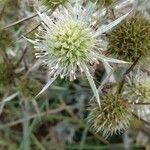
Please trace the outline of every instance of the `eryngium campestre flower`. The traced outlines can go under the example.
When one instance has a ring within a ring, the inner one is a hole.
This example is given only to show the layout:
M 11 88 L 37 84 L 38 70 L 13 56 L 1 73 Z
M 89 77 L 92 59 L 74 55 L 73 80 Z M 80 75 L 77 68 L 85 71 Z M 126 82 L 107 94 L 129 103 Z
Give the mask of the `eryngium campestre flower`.
M 102 39 L 102 34 L 109 30 L 115 26 L 127 16 L 129 12 L 126 14 L 108 24 L 100 25 L 101 17 L 103 18 L 106 13 L 106 9 L 102 9 L 98 10 L 96 8 L 96 4 L 89 2 L 83 5 L 83 3 L 77 0 L 74 2 L 69 2 L 65 6 L 60 6 L 55 10 L 51 16 L 47 16 L 47 14 L 38 12 L 39 15 L 43 22 L 42 24 L 43 26 L 39 28 L 39 34 L 36 34 L 37 38 L 35 41 L 29 40 L 31 42 L 35 45 L 36 53 L 36 57 L 40 59 L 48 66 L 49 70 L 49 77 L 55 77 L 50 80 L 40 93 L 48 87 L 54 80 L 58 76 L 62 77 L 60 78 L 68 77 L 72 80 L 76 79 L 77 75 L 85 73 L 89 81 L 95 96 L 99 99 L 98 93 L 95 85 L 91 75 L 90 74 L 89 69 L 93 67 L 91 65 L 95 63 L 99 63 L 99 60 L 103 62 L 109 66 L 108 62 L 122 63 L 123 61 L 108 58 L 103 55 L 103 51 L 107 50 L 107 42 Z
M 92 2 L 96 2 L 98 5 L 103 6 L 101 5 L 108 6 L 115 0 L 91 0 Z
M 138 114 L 138 116 L 146 119 L 148 118 L 147 115 L 150 115 L 150 104 L 149 106 L 150 100 L 150 77 L 145 74 L 140 74 L 138 73 L 137 75 L 133 75 L 133 77 L 129 78 L 128 77 L 128 82 L 125 87 L 125 91 L 124 93 L 128 99 L 129 101 L 129 103 L 133 104 L 131 105 L 133 110 Z M 150 121 L 150 116 L 149 119 Z
M 128 88 L 128 94 L 130 97 L 131 102 L 136 103 L 146 103 L 150 102 L 150 77 L 139 77 L 141 78 L 137 78 L 131 81 L 130 82 L 128 85 L 127 90 Z
M 132 118 L 132 113 L 130 108 L 122 96 L 116 94 L 108 93 L 110 94 L 103 95 L 101 98 L 101 109 L 99 106 L 96 102 L 92 101 L 90 104 L 89 109 L 90 112 L 88 117 L 88 121 L 92 128 L 97 132 L 102 132 L 104 137 L 112 136 L 114 134 L 118 134 L 122 132 L 128 128 L 130 123 L 130 121 Z
M 141 56 L 140 61 L 142 63 L 148 63 L 150 59 L 150 22 L 144 18 L 139 14 L 137 14 L 130 17 L 125 20 L 117 27 L 109 33 L 108 34 L 109 44 L 108 48 L 109 50 L 108 52 L 113 55 L 120 59 L 127 61 L 132 61 L 136 60 L 139 56 Z

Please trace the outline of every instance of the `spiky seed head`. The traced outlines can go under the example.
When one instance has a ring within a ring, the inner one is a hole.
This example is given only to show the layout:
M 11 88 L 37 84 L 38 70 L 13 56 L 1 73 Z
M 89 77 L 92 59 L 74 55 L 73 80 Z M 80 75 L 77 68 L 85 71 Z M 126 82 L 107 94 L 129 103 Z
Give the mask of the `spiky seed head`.
M 41 84 L 36 80 L 30 77 L 22 77 L 18 79 L 16 79 L 16 88 L 21 94 L 23 96 L 26 98 L 34 98 L 40 90 L 41 88 Z
M 103 25 L 97 24 L 99 19 L 99 14 L 101 14 L 103 18 L 104 13 L 104 9 L 95 9 L 97 8 L 95 4 L 91 2 L 86 3 L 88 4 L 83 4 L 82 0 L 81 2 L 77 1 L 74 3 L 71 2 L 66 4 L 66 7 L 60 6 L 55 10 L 51 16 L 48 16 L 47 13 L 43 13 L 37 12 L 42 20 L 42 26 L 38 28 L 39 33 L 36 33 L 36 41 L 29 40 L 35 45 L 36 53 L 36 57 L 40 59 L 48 66 L 49 70 L 49 76 L 61 76 L 61 78 L 68 77 L 72 80 L 76 79 L 77 75 L 84 72 L 88 72 L 88 69 L 92 67 L 88 64 L 98 64 L 103 58 L 103 61 L 116 62 L 116 60 L 107 58 L 103 55 L 103 51 L 107 50 L 107 42 L 101 36 L 103 32 L 108 30 L 118 24 L 118 20 L 113 22 L 108 25 Z M 117 62 L 123 62 L 118 60 Z M 96 25 L 96 30 L 95 28 Z
M 121 96 L 116 94 L 108 93 L 110 94 L 103 95 L 101 98 L 101 109 L 99 106 L 96 102 L 92 101 L 90 104 L 89 109 L 90 112 L 88 117 L 88 121 L 90 125 L 94 128 L 96 132 L 102 132 L 104 137 L 106 137 L 114 134 L 118 134 L 125 130 L 129 127 L 130 122 L 132 118 L 132 115 L 131 110 L 127 103 L 124 101 L 124 97 Z
M 132 73 L 128 79 L 128 81 L 125 85 L 124 93 L 126 97 L 127 97 L 129 102 L 133 104 L 140 103 L 150 103 L 150 77 L 146 74 L 142 72 L 138 72 L 137 74 Z M 149 110 L 150 112 L 150 108 L 149 106 Z
M 150 78 L 148 77 L 149 78 L 137 80 L 133 80 L 131 84 L 128 84 L 126 88 L 128 96 L 131 102 L 136 103 L 136 102 L 139 103 L 146 103 L 150 102 Z
M 137 75 L 133 74 L 129 79 L 128 77 L 128 82 L 126 83 L 124 91 L 124 95 L 126 96 L 128 100 L 131 105 L 132 111 L 134 111 L 139 117 L 140 118 L 147 120 L 150 120 L 150 105 L 145 104 L 148 103 L 150 103 L 150 77 L 145 74 L 138 73 Z
M 133 61 L 141 55 L 140 62 L 144 63 L 150 62 L 150 22 L 144 18 L 143 17 L 143 16 L 138 13 L 137 14 L 130 17 L 125 20 L 117 27 L 109 33 L 108 34 L 109 44 L 108 48 L 109 50 L 108 52 L 118 58 L 128 61 Z

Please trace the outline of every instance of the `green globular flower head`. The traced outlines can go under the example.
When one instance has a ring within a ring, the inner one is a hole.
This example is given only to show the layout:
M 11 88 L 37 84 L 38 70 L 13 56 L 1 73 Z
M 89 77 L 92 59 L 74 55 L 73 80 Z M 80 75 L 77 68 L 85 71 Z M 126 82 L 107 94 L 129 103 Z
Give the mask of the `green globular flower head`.
M 108 93 L 110 94 L 103 95 L 101 98 L 101 109 L 99 106 L 95 101 L 91 102 L 89 108 L 90 114 L 89 112 L 88 120 L 89 124 L 93 127 L 96 132 L 102 132 L 104 137 L 110 136 L 111 135 L 120 133 L 127 129 L 129 126 L 131 118 L 132 120 L 132 115 L 129 105 L 128 107 L 128 103 L 125 102 L 124 97 L 116 94 Z
M 0 8 L 0 12 L 3 12 L 1 15 L 2 15 L 1 22 L 3 20 L 4 21 L 8 19 L 11 19 L 16 17 L 17 16 L 13 14 L 19 13 L 18 12 L 19 6 L 19 0 L 1 0 L 0 2 L 0 6 L 1 6 Z M 6 7 L 8 9 L 4 9 L 3 11 L 1 11 L 1 8 L 3 9 L 3 7 Z
M 36 40 L 27 39 L 34 45 L 36 58 L 42 61 L 42 64 L 46 65 L 48 72 L 49 82 L 48 80 L 47 84 L 39 94 L 41 94 L 47 87 L 51 85 L 58 76 L 62 78 L 68 78 L 71 80 L 75 80 L 78 76 L 85 75 L 89 81 L 90 85 L 97 100 L 100 106 L 99 97 L 96 86 L 93 80 L 91 73 L 94 68 L 94 64 L 98 64 L 100 60 L 101 61 L 106 63 L 104 64 L 110 65 L 107 63 L 126 63 L 126 62 L 106 57 L 104 51 L 106 51 L 108 43 L 105 39 L 103 34 L 115 26 L 123 20 L 129 13 L 128 13 L 113 21 L 108 24 L 100 22 L 104 16 L 105 18 L 106 12 L 104 7 L 97 9 L 96 4 L 89 1 L 85 2 L 84 0 L 78 1 L 79 0 L 74 1 L 70 1 L 64 5 L 58 6 L 50 16 L 48 12 L 42 12 L 37 11 L 37 12 L 42 21 L 41 25 L 38 29 L 38 33 L 36 33 Z
M 148 63 L 150 59 L 150 21 L 146 20 L 143 16 L 138 13 L 138 14 L 132 16 L 128 18 L 124 21 L 117 27 L 109 33 L 108 32 L 109 46 L 109 50 L 108 52 L 112 55 L 116 56 L 117 58 L 122 59 L 126 61 L 133 61 L 137 59 L 139 57 L 141 57 L 140 60 L 141 63 Z
M 8 30 L 1 30 L 0 28 L 0 51 L 5 51 L 7 47 L 10 43 L 12 40 L 11 32 Z M 1 29 L 1 25 L 0 27 Z
M 46 43 L 48 46 L 48 53 L 50 54 L 54 53 L 53 54 L 57 59 L 61 58 L 60 63 L 65 64 L 63 65 L 67 67 L 71 64 L 74 65 L 79 61 L 81 62 L 86 60 L 88 51 L 87 50 L 89 47 L 91 43 L 91 39 L 83 24 L 77 21 L 73 21 L 72 20 L 59 24 L 51 31 L 47 34 L 46 39 Z

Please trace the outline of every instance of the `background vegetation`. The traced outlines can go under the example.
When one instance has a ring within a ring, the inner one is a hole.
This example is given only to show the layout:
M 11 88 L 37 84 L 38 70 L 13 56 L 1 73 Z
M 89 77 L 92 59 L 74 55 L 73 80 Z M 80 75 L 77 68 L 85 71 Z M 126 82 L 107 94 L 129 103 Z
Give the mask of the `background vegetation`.
M 131 150 L 150 150 L 150 128 L 149 123 L 136 119 L 129 130 L 119 135 L 115 135 L 106 139 L 102 135 L 101 133 L 96 133 L 93 129 L 88 126 L 87 121 L 89 100 L 93 94 L 87 80 L 81 77 L 73 82 L 67 80 L 57 79 L 49 89 L 36 100 L 34 98 L 46 82 L 46 69 L 39 64 L 41 63 L 37 61 L 34 56 L 34 47 L 21 37 L 23 35 L 29 38 L 33 38 L 39 24 L 39 18 L 35 15 L 34 7 L 36 7 L 36 3 L 31 0 L 0 0 L 0 150 L 122 150 L 126 149 Z M 94 79 L 97 86 L 101 83 L 105 71 L 102 64 L 95 66 Z M 54 8 L 60 4 L 58 0 L 49 2 L 50 7 Z M 112 13 L 110 13 L 108 17 L 111 17 Z M 110 4 L 110 0 L 106 2 Z

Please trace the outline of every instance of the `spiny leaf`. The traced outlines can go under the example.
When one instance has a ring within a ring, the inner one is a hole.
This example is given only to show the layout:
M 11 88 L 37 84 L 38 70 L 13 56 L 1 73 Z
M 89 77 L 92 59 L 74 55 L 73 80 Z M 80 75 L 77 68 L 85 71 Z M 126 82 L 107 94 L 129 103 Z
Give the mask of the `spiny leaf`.
M 100 107 L 100 100 L 99 96 L 98 91 L 94 82 L 93 78 L 90 73 L 86 65 L 84 64 L 82 64 L 82 66 L 86 75 L 90 85 L 94 94 L 94 96 L 95 96 L 97 101 Z
M 47 90 L 50 85 L 55 81 L 57 77 L 53 77 L 55 78 L 51 78 L 43 88 L 38 94 L 35 98 L 36 98 L 43 93 L 43 92 Z

